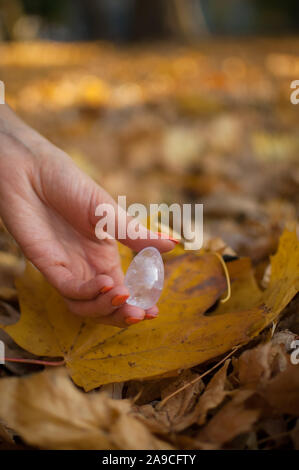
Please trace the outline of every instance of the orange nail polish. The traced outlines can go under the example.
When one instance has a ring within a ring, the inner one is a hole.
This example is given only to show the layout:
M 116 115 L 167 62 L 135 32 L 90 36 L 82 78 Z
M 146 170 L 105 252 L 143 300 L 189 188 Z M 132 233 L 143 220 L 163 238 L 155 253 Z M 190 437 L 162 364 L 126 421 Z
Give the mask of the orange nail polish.
M 100 293 L 104 294 L 105 293 L 109 292 L 113 287 L 114 286 L 104 286 L 104 287 L 100 289 Z
M 112 300 L 111 302 L 113 306 L 119 306 L 125 303 L 125 302 L 129 297 L 129 295 L 116 295 Z
M 146 314 L 144 318 L 148 320 L 154 319 L 158 317 L 158 315 L 152 315 Z
M 169 240 L 177 244 L 180 242 L 180 241 L 173 238 L 161 232 L 156 232 L 156 235 L 157 233 L 159 237 L 163 239 Z
M 125 322 L 129 325 L 131 325 L 137 323 L 141 321 L 141 319 L 132 317 L 129 317 L 125 319 Z

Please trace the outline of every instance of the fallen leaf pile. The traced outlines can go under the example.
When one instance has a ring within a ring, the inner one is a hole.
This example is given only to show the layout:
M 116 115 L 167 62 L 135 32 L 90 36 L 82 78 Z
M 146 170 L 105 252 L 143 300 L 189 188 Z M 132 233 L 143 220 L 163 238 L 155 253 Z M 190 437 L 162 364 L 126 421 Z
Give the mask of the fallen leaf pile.
M 126 194 L 129 202 L 204 203 L 204 248 L 197 252 L 184 251 L 181 244 L 164 256 L 166 280 L 159 304 L 160 315 L 157 319 L 122 329 L 82 321 L 68 312 L 62 299 L 29 262 L 25 266 L 22 256 L 0 222 L 0 338 L 5 344 L 6 357 L 65 364 L 57 367 L 8 362 L 0 368 L 0 449 L 299 449 L 299 352 L 295 351 L 299 340 L 299 242 L 296 234 L 299 199 L 297 109 L 289 104 L 289 85 L 298 57 L 296 50 L 298 40 L 259 40 L 241 43 L 209 41 L 196 47 L 166 45 L 158 49 L 137 47 L 118 49 L 106 44 L 20 44 L 0 45 L 1 79 L 7 83 L 7 101 L 34 127 L 68 152 L 81 167 L 115 195 Z M 228 292 L 227 280 L 219 256 L 223 256 L 230 277 L 231 297 L 226 303 L 221 302 Z M 120 246 L 123 268 L 127 267 L 134 253 Z
M 125 400 L 115 400 L 108 397 L 105 393 L 89 394 L 84 394 L 74 387 L 63 370 L 51 370 L 21 379 L 16 378 L 2 379 L 0 385 L 0 395 L 7 398 L 0 405 L 0 414 L 6 422 L 23 437 L 30 444 L 44 448 L 67 449 L 141 449 L 145 448 L 154 449 L 165 448 L 165 444 L 151 434 L 149 430 L 130 413 L 130 403 Z
M 258 448 L 287 441 L 294 442 L 296 419 L 299 415 L 299 368 L 290 362 L 290 345 L 297 335 L 285 329 L 273 335 L 274 328 L 264 329 L 277 323 L 280 313 L 295 298 L 299 285 L 299 242 L 294 232 L 285 231 L 281 238 L 278 251 L 271 261 L 271 276 L 267 290 L 261 291 L 257 286 L 249 260 L 239 259 L 227 262 L 232 286 L 232 296 L 228 302 L 217 307 L 217 301 L 226 289 L 225 277 L 219 259 L 211 252 L 188 253 L 179 248 L 165 257 L 166 283 L 160 302 L 160 316 L 153 326 L 148 322 L 124 329 L 81 322 L 67 311 L 58 293 L 50 287 L 38 271 L 29 265 L 17 285 L 22 314 L 18 323 L 3 325 L 3 330 L 21 347 L 39 356 L 64 356 L 66 367 L 13 377 L 1 378 L 0 383 L 0 422 L 4 424 L 0 435 L 4 441 L 12 438 L 7 429 L 21 436 L 25 443 L 39 448 L 76 449 L 154 449 L 181 448 L 216 449 L 228 446 L 244 448 Z M 258 345 L 248 349 L 244 346 L 254 340 Z M 86 390 L 81 390 L 72 383 L 67 370 L 75 383 Z

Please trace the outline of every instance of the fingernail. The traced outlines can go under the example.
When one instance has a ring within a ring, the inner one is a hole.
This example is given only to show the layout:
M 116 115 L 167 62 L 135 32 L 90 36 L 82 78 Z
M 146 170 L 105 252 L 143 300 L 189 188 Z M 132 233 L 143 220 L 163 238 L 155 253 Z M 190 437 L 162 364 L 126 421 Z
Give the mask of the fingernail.
M 144 318 L 148 320 L 154 319 L 158 317 L 158 315 L 154 315 L 146 314 Z
M 104 294 L 105 293 L 112 289 L 112 287 L 104 286 L 104 287 L 100 289 L 100 293 Z
M 113 306 L 119 306 L 125 303 L 125 302 L 129 297 L 129 295 L 116 295 L 112 300 L 111 302 Z
M 177 244 L 181 242 L 180 241 L 169 236 L 161 232 L 155 232 L 161 238 L 169 240 Z
M 131 325 L 139 322 L 142 320 L 139 318 L 129 317 L 125 319 L 125 322 L 129 325 Z
M 104 287 L 100 289 L 100 293 L 104 294 L 105 293 L 109 292 L 113 287 L 114 286 L 104 286 Z
M 169 241 L 170 240 L 176 244 L 179 244 L 180 242 L 180 240 L 175 239 L 171 237 L 169 237 Z

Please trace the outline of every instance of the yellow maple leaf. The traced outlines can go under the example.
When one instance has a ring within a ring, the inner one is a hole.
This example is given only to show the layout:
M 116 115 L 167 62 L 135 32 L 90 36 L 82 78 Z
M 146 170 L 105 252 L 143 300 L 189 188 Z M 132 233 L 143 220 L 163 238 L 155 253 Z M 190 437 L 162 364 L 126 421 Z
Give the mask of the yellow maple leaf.
M 63 356 L 74 381 L 86 390 L 90 390 L 102 384 L 127 380 L 149 378 L 183 368 L 187 368 L 219 356 L 239 344 L 245 344 L 275 319 L 296 293 L 298 284 L 299 243 L 295 233 L 286 231 L 281 238 L 279 249 L 272 261 L 272 277 L 268 288 L 263 294 L 256 285 L 249 260 L 241 259 L 228 264 L 232 285 L 232 299 L 211 314 L 205 313 L 226 290 L 226 281 L 219 259 L 212 253 L 201 254 L 179 251 L 177 256 L 167 256 L 165 262 L 166 282 L 159 304 L 160 316 L 152 322 L 142 322 L 129 328 L 120 329 L 84 321 L 68 312 L 63 300 L 34 267 L 29 264 L 24 275 L 17 283 L 22 315 L 19 323 L 4 327 L 8 334 L 21 346 L 34 354 L 53 357 Z

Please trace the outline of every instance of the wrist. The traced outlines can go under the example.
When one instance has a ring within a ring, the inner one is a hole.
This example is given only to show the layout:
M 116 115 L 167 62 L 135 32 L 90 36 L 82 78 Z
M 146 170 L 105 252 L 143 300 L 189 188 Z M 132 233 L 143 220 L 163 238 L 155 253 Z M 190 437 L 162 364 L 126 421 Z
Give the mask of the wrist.
M 29 148 L 36 148 L 41 145 L 45 146 L 47 140 L 38 133 L 19 118 L 8 105 L 2 104 L 4 105 L 0 105 L 0 140 L 2 136 L 10 137 L 14 140 L 24 145 Z M 0 153 L 2 153 L 1 150 L 1 140 L 0 143 Z

